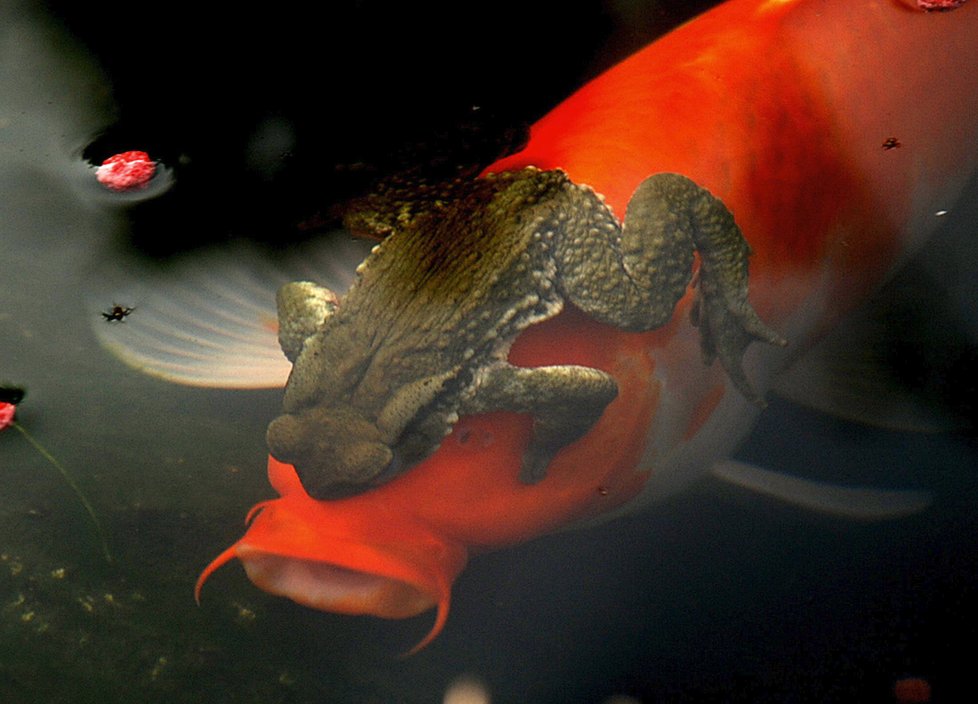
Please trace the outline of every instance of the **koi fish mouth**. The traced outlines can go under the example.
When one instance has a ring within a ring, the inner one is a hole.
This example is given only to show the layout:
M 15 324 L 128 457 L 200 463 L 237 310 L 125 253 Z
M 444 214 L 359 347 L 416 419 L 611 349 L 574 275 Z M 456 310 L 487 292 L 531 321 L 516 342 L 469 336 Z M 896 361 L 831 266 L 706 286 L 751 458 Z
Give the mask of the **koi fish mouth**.
M 449 614 L 452 583 L 467 562 L 467 552 L 461 545 L 441 538 L 425 526 L 392 514 L 389 521 L 364 520 L 357 497 L 332 501 L 317 501 L 302 490 L 292 467 L 269 458 L 269 474 L 282 497 L 255 505 L 246 519 L 250 525 L 245 535 L 211 562 L 201 573 L 194 590 L 198 603 L 204 582 L 218 569 L 235 558 L 240 560 L 249 579 L 260 589 L 314 609 L 346 615 L 368 615 L 391 619 L 409 618 L 436 607 L 436 621 L 426 636 L 406 654 L 410 655 L 424 648 L 441 632 Z
M 353 615 L 369 615 L 395 619 L 412 617 L 438 605 L 434 597 L 405 582 L 320 562 L 302 560 L 267 554 L 244 543 L 237 548 L 236 555 L 242 562 L 248 577 L 255 585 L 270 593 L 290 598 L 300 604 L 323 611 Z

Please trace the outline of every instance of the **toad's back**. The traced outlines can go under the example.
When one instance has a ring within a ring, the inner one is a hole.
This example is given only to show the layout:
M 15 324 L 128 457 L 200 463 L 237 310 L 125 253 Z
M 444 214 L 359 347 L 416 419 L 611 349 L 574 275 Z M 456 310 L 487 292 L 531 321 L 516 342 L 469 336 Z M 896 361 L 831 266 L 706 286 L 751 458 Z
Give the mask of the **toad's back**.
M 553 288 L 555 269 L 545 239 L 535 236 L 534 220 L 549 213 L 548 202 L 570 183 L 562 173 L 527 170 L 486 177 L 467 184 L 457 198 L 447 203 L 439 203 L 398 223 L 390 237 L 375 249 L 343 303 L 338 318 L 349 328 L 356 318 L 357 338 L 375 352 L 383 355 L 381 346 L 391 354 L 464 353 L 468 348 L 478 355 L 481 348 L 507 338 L 530 320 L 552 315 L 560 305 Z

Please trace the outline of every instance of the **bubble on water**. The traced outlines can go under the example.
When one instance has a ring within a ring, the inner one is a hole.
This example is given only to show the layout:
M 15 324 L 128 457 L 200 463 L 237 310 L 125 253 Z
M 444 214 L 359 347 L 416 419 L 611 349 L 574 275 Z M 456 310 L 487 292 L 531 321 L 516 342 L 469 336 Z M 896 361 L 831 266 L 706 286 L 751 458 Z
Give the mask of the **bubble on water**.
M 456 679 L 446 690 L 443 700 L 443 704 L 490 704 L 491 699 L 485 684 L 475 677 L 464 675 Z

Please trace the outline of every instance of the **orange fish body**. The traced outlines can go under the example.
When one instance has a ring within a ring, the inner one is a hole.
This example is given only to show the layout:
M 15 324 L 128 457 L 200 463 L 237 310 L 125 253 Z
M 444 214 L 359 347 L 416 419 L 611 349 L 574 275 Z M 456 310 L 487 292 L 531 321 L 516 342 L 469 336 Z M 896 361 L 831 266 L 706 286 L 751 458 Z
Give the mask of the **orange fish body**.
M 788 350 L 750 348 L 744 364 L 758 389 L 842 315 L 864 299 L 938 223 L 937 212 L 951 208 L 978 161 L 978 6 L 969 3 L 952 12 L 927 14 L 900 0 L 733 0 L 678 29 L 591 82 L 534 125 L 526 149 L 491 166 L 490 172 L 522 167 L 558 168 L 602 194 L 620 218 L 635 186 L 652 173 L 677 171 L 709 189 L 729 207 L 754 250 L 750 272 L 751 301 L 762 318 L 791 341 Z M 520 335 L 508 360 L 522 366 L 574 363 L 605 370 L 617 379 L 621 392 L 587 436 L 561 450 L 538 485 L 521 484 L 517 472 L 531 433 L 531 418 L 506 412 L 462 418 L 434 455 L 389 483 L 352 498 L 316 502 L 304 492 L 291 467 L 269 458 L 269 477 L 280 497 L 256 506 L 247 533 L 206 568 L 196 590 L 216 568 L 237 556 L 256 586 L 321 610 L 400 618 L 438 607 L 435 625 L 417 649 L 434 639 L 447 618 L 452 584 L 471 552 L 513 544 L 575 523 L 632 509 L 680 488 L 730 452 L 748 430 L 757 411 L 732 388 L 719 365 L 704 366 L 697 331 L 688 323 L 689 295 L 666 327 L 646 333 L 628 333 L 597 323 L 572 308 Z

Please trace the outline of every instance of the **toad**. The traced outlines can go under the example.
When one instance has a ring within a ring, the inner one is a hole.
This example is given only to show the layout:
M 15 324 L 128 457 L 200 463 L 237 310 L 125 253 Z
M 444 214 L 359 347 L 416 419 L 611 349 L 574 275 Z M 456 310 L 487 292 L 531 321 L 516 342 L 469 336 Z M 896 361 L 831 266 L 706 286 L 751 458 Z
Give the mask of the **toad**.
M 735 385 L 746 397 L 759 402 L 741 367 L 743 352 L 753 340 L 782 345 L 784 341 L 761 321 L 747 300 L 749 247 L 728 209 L 705 189 L 680 174 L 662 173 L 648 177 L 636 188 L 621 224 L 597 193 L 558 170 L 526 169 L 444 184 L 387 185 L 353 205 L 344 218 L 349 230 L 384 238 L 358 268 L 356 281 L 343 298 L 311 282 L 290 282 L 278 291 L 279 341 L 293 368 L 284 394 L 283 411 L 268 427 L 267 440 L 272 456 L 294 466 L 309 495 L 327 499 L 387 481 L 433 453 L 461 415 L 503 410 L 530 414 L 534 419 L 532 440 L 522 460 L 519 479 L 528 484 L 542 480 L 556 451 L 584 435 L 618 393 L 615 379 L 600 369 L 571 365 L 520 368 L 507 363 L 508 350 L 521 331 L 560 312 L 568 302 L 598 320 L 634 332 L 664 326 L 691 282 L 695 251 L 700 257 L 695 315 L 707 363 L 717 357 Z

